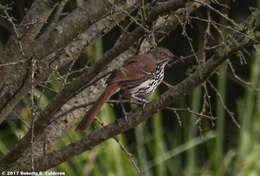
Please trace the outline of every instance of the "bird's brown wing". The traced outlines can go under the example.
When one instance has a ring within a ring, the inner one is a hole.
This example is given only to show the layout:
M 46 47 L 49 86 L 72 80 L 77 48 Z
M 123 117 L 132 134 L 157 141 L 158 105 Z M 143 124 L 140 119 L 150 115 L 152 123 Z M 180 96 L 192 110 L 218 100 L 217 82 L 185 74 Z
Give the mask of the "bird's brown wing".
M 144 55 L 140 55 L 129 58 L 128 60 L 126 60 L 122 68 L 115 72 L 110 79 L 109 84 L 119 83 L 120 84 L 130 84 L 137 85 L 146 80 L 152 77 L 153 77 L 153 73 L 154 73 L 156 69 L 156 65 L 153 62 L 155 61 L 150 56 Z

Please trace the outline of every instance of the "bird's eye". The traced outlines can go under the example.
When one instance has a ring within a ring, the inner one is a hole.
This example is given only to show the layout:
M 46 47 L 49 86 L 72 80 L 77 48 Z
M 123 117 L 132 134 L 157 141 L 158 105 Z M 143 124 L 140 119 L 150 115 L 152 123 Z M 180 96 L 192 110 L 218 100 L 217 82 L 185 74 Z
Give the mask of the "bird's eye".
M 161 56 L 165 56 L 167 54 L 165 52 L 161 52 L 160 54 Z

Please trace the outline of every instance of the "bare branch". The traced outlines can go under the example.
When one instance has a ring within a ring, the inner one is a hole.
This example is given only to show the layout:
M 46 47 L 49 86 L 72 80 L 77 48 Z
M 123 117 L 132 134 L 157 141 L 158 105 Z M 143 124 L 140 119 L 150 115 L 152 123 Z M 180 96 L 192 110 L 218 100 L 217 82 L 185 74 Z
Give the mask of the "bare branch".
M 143 122 L 152 116 L 153 114 L 175 102 L 186 95 L 187 95 L 196 87 L 205 81 L 208 77 L 213 74 L 219 65 L 220 65 L 228 58 L 236 52 L 244 48 L 254 45 L 256 42 L 246 41 L 238 47 L 230 46 L 230 48 L 224 52 L 218 52 L 212 59 L 208 60 L 202 70 L 198 70 L 192 74 L 187 78 L 172 88 L 167 91 L 157 99 L 150 104 L 146 106 L 144 110 L 132 113 L 129 116 L 128 121 L 122 118 L 111 124 L 101 129 L 95 131 L 80 140 L 72 143 L 60 150 L 48 154 L 42 158 L 35 162 L 35 170 L 46 170 L 56 166 L 65 161 L 87 150 L 91 150 L 92 148 L 110 138 L 128 130 L 134 127 Z M 28 166 L 26 164 L 19 168 L 23 170 L 29 170 Z
M 258 88 L 256 88 L 256 86 L 254 84 L 244 80 L 240 77 L 238 76 L 233 66 L 232 67 L 232 62 L 231 64 L 230 60 L 227 60 L 228 65 L 235 79 L 237 80 L 244 85 L 251 88 L 255 91 L 260 91 L 260 89 Z
M 143 29 L 139 27 L 131 33 L 133 34 L 127 37 L 119 44 L 118 44 L 112 49 L 104 55 L 94 67 L 85 73 L 80 77 L 76 80 L 72 82 L 69 86 L 61 91 L 56 98 L 52 102 L 56 104 L 54 106 L 50 104 L 47 107 L 40 115 L 39 119 L 35 123 L 35 129 L 36 127 L 35 135 L 36 137 L 43 132 L 43 130 L 47 127 L 50 120 L 61 107 L 64 104 L 72 97 L 76 95 L 80 89 L 84 86 L 89 85 L 88 82 L 92 80 L 100 71 L 106 65 L 115 57 L 123 51 L 125 50 L 139 38 L 143 33 Z M 168 2 L 160 4 L 161 5 L 157 6 L 151 11 L 148 20 L 153 21 L 160 13 L 165 13 L 170 10 L 175 10 L 184 6 L 183 0 L 172 0 Z M 22 155 L 24 150 L 27 148 L 30 137 L 27 134 L 16 146 L 14 150 L 7 155 L 2 160 L 6 165 L 13 162 L 17 159 Z
M 1 58 L 1 63 L 14 62 L 18 60 L 19 58 L 23 58 L 25 50 L 29 47 L 36 37 L 52 12 L 54 8 L 56 3 L 61 0 L 48 0 L 44 1 L 40 0 L 36 0 L 32 5 L 32 6 L 26 15 L 21 23 L 17 27 L 12 21 L 11 23 L 14 29 L 15 33 L 13 36 L 12 35 L 5 46 L 4 51 L 0 56 Z M 2 75 L 0 79 L 0 88 L 3 86 L 4 82 L 7 78 L 8 77 L 8 73 L 12 70 L 13 67 L 8 66 L 10 67 L 5 67 L 1 69 L 0 74 Z M 18 42 L 18 47 L 17 45 Z
M 206 118 L 212 120 L 216 120 L 216 118 L 212 116 L 210 116 L 200 113 L 193 111 L 189 108 L 177 108 L 167 107 L 165 108 L 173 111 L 186 112 L 188 112 L 195 115 L 196 116 L 203 118 Z
M 116 56 L 124 51 L 136 41 L 140 36 L 139 31 L 141 35 L 145 33 L 144 29 L 139 26 L 130 34 L 134 36 L 124 36 L 122 42 L 118 42 L 113 49 L 106 53 L 102 60 L 94 67 L 89 69 L 85 74 L 77 80 L 71 83 L 68 88 L 65 88 L 60 95 L 58 95 L 54 101 L 57 104 L 51 104 L 57 107 L 49 107 L 42 113 L 40 118 L 37 122 L 37 127 L 35 127 L 37 135 L 35 139 L 34 143 L 39 152 L 37 154 L 36 160 L 41 159 L 43 153 L 45 153 L 69 130 L 81 117 L 77 117 L 71 121 L 72 118 L 70 117 L 72 113 L 66 117 L 59 119 L 53 119 L 58 116 L 63 109 L 66 109 L 65 105 L 71 104 L 80 96 L 75 95 L 84 88 L 84 84 L 88 86 L 92 85 L 92 80 L 95 78 L 96 74 L 100 74 L 111 60 Z M 18 144 L 12 152 L 11 152 L 0 161 L 0 167 L 6 167 L 13 168 L 17 167 L 21 165 L 26 169 L 26 162 L 22 162 L 28 158 L 27 152 L 30 148 L 28 141 L 28 133 Z M 173 23 L 165 23 L 162 29 L 167 32 L 162 34 L 160 30 L 155 34 L 156 38 L 160 36 L 164 36 L 168 32 L 174 30 L 178 23 L 174 20 L 168 20 Z M 232 46 L 226 50 L 220 50 L 224 52 L 216 54 L 216 58 L 225 57 L 221 55 L 225 52 L 232 52 L 238 51 L 234 47 L 242 49 L 238 47 L 244 47 L 260 41 L 247 41 L 248 45 L 244 42 L 238 43 L 242 45 L 236 46 Z M 52 161 L 55 159 L 51 157 L 51 162 L 47 167 L 49 168 L 65 159 L 63 158 L 59 158 L 62 160 L 56 161 Z M 61 53 L 57 52 L 55 56 L 55 50 L 51 55 L 50 60 L 54 59 L 54 64 L 55 58 L 61 54 Z M 155 21 L 151 19 L 157 19 L 148 13 L 147 20 Z M 210 72 L 214 72 L 215 68 L 223 61 L 218 61 L 220 62 L 215 64 Z M 159 109 L 166 106 L 159 103 L 164 103 L 164 100 L 155 105 L 159 105 Z M 99 142 L 106 139 L 100 137 L 93 139 L 98 141 Z M 200 80 L 196 80 L 194 81 L 201 82 L 207 78 L 202 77 Z M 69 51 L 68 53 L 70 61 L 76 58 L 71 57 Z M 15 166 L 11 166 L 16 159 L 18 159 Z M 71 153 L 65 156 L 71 157 L 75 155 Z M 183 92 L 180 92 L 181 95 L 177 95 L 177 98 L 183 96 Z M 43 143 L 47 143 L 46 144 L 42 153 L 43 148 Z M 4 163 L 7 161 L 12 164 L 9 165 Z M 111 131 L 104 134 L 109 136 Z M 206 75 L 210 76 L 210 73 L 204 73 Z M 43 167 L 44 164 L 39 164 L 41 162 L 37 163 Z M 45 55 L 44 59 L 49 60 Z M 175 91 L 175 87 L 170 89 Z M 184 94 L 188 93 L 185 89 Z M 87 146 L 83 146 L 83 148 L 88 148 Z M 65 157 L 56 155 L 54 156 L 60 157 Z M 97 94 L 95 92 L 94 96 L 97 96 Z M 127 126 L 130 128 L 135 126 Z M 54 142 L 49 142 L 53 139 Z M 150 31 L 154 33 L 154 30 Z M 64 50 L 62 53 L 66 53 Z M 85 81 L 83 83 L 79 81 Z M 32 83 L 28 83 L 28 87 L 29 85 Z M 62 100 L 63 97 L 66 100 Z M 117 131 L 119 133 L 123 131 Z M 210 60 L 214 63 L 215 61 Z M 138 122 L 132 122 L 135 123 L 140 123 Z M 125 44 L 127 46 L 122 46 Z M 197 86 L 195 85 L 191 84 L 193 86 Z M 58 62 L 55 63 L 59 64 Z M 99 143 L 94 144 L 96 145 Z M 84 149 L 80 150 L 83 151 Z
M 121 143 L 120 142 L 118 137 L 116 136 L 113 137 L 113 138 L 119 145 L 122 150 L 126 155 L 128 158 L 130 162 L 134 167 L 138 175 L 140 174 L 140 170 L 137 165 L 135 160 L 132 154 L 128 152 L 125 146 Z M 95 119 L 103 128 L 104 126 L 103 122 L 99 121 L 101 120 Z
M 240 127 L 240 126 L 239 122 L 235 119 L 233 111 L 232 113 L 225 104 L 223 99 L 221 93 L 219 93 L 219 92 L 212 83 L 208 80 L 207 82 L 208 82 L 211 87 L 216 93 L 219 98 L 221 103 L 226 111 L 229 115 L 234 123 L 239 129 Z
M 52 68 L 59 68 L 73 60 L 77 59 L 80 54 L 84 48 L 94 43 L 94 41 L 101 37 L 106 33 L 112 29 L 115 25 L 111 20 L 111 16 L 108 16 L 89 27 L 89 28 L 77 37 L 77 39 L 69 43 L 62 52 L 56 50 L 42 59 L 39 63 L 40 67 L 39 72 L 37 76 L 38 80 L 38 83 L 46 79 L 50 75 L 45 73 L 52 73 Z M 0 100 L 0 105 L 3 104 L 3 107 L 0 106 L 0 124 L 6 118 L 15 106 L 29 91 L 32 83 L 31 83 L 30 79 L 26 79 L 24 78 L 26 74 L 22 74 L 20 72 L 12 74 L 11 83 L 7 84 L 8 88 L 5 89 L 1 92 L 2 96 Z M 118 19 L 116 20 L 121 21 L 127 16 L 120 13 L 112 14 L 113 18 Z M 7 63 L 10 64 L 24 63 L 22 61 L 11 63 Z M 14 84 L 14 86 L 10 88 L 9 84 Z M 10 94 L 4 98 L 6 94 Z M 8 99 L 8 97 L 12 97 L 12 99 Z M 38 44 L 41 46 L 44 44 Z M 22 67 L 21 70 L 25 70 Z M 10 95 L 11 92 L 14 95 Z

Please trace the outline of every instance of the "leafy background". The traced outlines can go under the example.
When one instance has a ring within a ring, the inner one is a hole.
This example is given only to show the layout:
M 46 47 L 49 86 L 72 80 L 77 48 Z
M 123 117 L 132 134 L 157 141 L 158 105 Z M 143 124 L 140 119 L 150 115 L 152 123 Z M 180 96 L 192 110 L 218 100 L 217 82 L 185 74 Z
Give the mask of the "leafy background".
M 120 136 L 119 143 L 114 139 L 110 139 L 93 150 L 82 154 L 52 170 L 65 172 L 69 175 L 92 175 L 96 176 L 111 175 L 122 175 L 129 176 L 136 175 L 136 169 L 133 165 L 132 156 L 138 168 L 142 171 L 141 175 L 148 176 L 153 175 L 160 176 L 165 175 L 206 176 L 221 175 L 255 176 L 260 175 L 260 144 L 259 140 L 260 134 L 260 97 L 257 91 L 236 81 L 230 70 L 224 65 L 210 80 L 216 87 L 224 102 L 222 102 L 215 90 L 208 85 L 208 89 L 211 99 L 211 106 L 215 121 L 198 117 L 188 112 L 175 113 L 168 109 L 154 115 L 152 119 Z M 62 87 L 64 83 L 62 80 L 54 80 L 71 69 L 75 71 L 83 68 L 86 64 L 93 65 L 100 56 L 113 45 L 120 34 L 120 29 L 116 28 L 86 50 L 71 68 L 67 66 L 52 75 L 53 81 L 49 83 L 52 90 L 47 90 L 41 87 L 37 87 L 36 95 L 40 97 L 39 106 L 42 110 Z M 31 117 L 31 107 L 29 94 L 18 106 L 16 111 L 12 113 L 4 124 L 0 126 L 0 155 L 6 154 L 27 131 Z M 256 87 L 260 87 L 260 64 L 259 60 L 260 50 L 258 45 L 256 50 L 252 49 L 238 54 L 232 62 L 238 75 L 245 80 L 253 83 Z M 168 48 L 178 56 L 186 56 L 192 54 L 188 40 L 182 33 L 184 29 L 180 28 L 170 34 L 160 45 Z M 257 8 L 260 4 L 260 0 L 237 1 L 230 1 L 230 9 L 224 9 L 225 13 L 236 22 L 240 22 L 248 16 L 252 7 Z M 176 108 L 189 108 L 196 112 L 202 112 L 207 114 L 209 110 L 203 106 L 205 91 L 202 86 L 196 89 L 188 96 L 172 106 Z M 194 59 L 187 59 L 186 64 L 177 64 L 167 69 L 165 80 L 173 86 L 193 71 Z M 192 38 L 192 45 L 196 51 L 202 50 L 206 24 L 193 19 L 187 30 L 188 35 Z M 98 116 L 100 120 L 106 124 L 123 116 L 120 106 L 106 104 Z M 12 14 L 19 21 L 22 15 L 19 8 L 29 8 L 33 1 L 19 1 L 1 0 L 2 4 L 12 4 Z M 71 132 L 55 147 L 58 149 L 76 139 L 82 138 L 80 133 Z M 0 27 L 0 46 L 4 45 L 9 35 L 7 31 Z M 80 4 L 83 0 L 75 0 L 68 3 L 65 10 L 70 11 Z M 223 104 L 232 112 L 239 122 L 240 128 L 232 121 Z M 155 98 L 162 92 L 166 90 L 167 86 L 162 85 L 149 99 Z M 203 17 L 207 14 L 206 8 L 201 8 L 192 15 Z M 223 18 L 213 14 L 214 20 L 225 25 Z M 69 81 L 80 75 L 80 72 L 70 75 Z M 127 105 L 127 111 L 137 107 L 133 105 Z M 95 123 L 91 128 L 100 128 L 99 124 Z M 125 147 L 129 154 L 123 151 L 121 144 Z M 117 94 L 111 98 L 117 100 Z M 217 32 L 212 30 L 213 35 Z

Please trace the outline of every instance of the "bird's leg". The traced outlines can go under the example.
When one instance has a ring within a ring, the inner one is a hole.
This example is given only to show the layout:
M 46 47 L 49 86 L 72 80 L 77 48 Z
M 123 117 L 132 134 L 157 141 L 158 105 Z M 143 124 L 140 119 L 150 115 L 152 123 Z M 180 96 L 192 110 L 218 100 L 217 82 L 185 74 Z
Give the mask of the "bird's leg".
M 147 104 L 151 103 L 145 99 L 146 101 L 143 102 L 142 106 L 142 110 L 144 113 L 144 110 Z
M 143 97 L 132 95 L 132 98 L 138 102 L 142 103 L 142 110 L 143 112 L 145 107 L 149 102 L 149 101 Z
M 148 102 L 143 102 L 142 107 L 142 108 L 143 113 L 146 106 L 149 102 L 147 101 Z
M 123 95 L 119 94 L 119 102 L 124 115 L 124 118 L 127 122 L 128 120 L 128 113 L 126 111 L 124 106 L 122 102 L 122 96 Z

